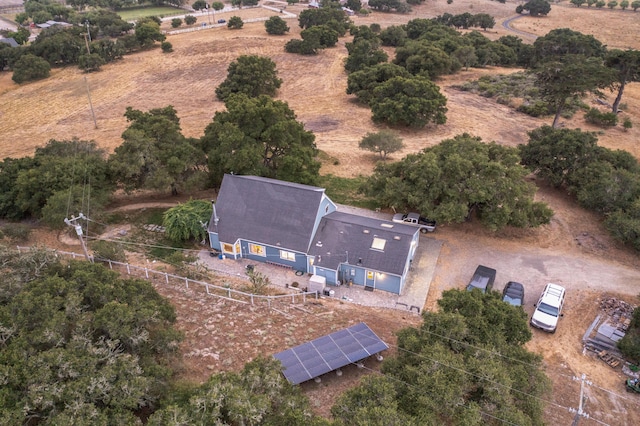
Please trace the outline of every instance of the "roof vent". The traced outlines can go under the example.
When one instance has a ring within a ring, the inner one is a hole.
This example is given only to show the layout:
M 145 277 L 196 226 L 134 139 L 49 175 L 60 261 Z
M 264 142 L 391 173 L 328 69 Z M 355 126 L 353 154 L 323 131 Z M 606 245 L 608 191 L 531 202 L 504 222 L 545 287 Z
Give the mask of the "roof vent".
M 397 235 L 393 237 L 394 240 L 398 240 L 398 242 L 401 238 L 401 237 Z
M 369 234 L 370 232 L 370 230 L 366 229 L 364 229 L 363 232 L 365 234 Z
M 382 222 L 381 227 L 388 228 L 393 228 L 394 225 L 390 223 L 383 223 Z
M 317 241 L 316 243 L 316 247 L 322 247 L 322 243 L 321 241 Z

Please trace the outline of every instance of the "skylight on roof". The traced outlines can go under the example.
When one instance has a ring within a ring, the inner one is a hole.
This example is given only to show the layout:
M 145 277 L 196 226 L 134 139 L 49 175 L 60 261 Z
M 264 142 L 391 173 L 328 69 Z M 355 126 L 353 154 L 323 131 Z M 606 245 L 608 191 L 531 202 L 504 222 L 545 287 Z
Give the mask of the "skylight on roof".
M 372 249 L 379 250 L 383 251 L 386 244 L 386 240 L 382 238 L 374 237 L 371 247 Z

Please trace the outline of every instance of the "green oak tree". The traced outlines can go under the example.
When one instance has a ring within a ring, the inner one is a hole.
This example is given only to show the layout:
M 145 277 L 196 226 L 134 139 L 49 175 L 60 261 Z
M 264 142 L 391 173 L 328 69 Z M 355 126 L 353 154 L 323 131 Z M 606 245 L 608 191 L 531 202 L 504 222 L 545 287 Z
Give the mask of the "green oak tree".
M 380 376 L 370 376 L 358 386 L 345 392 L 332 408 L 333 417 L 342 425 L 424 425 L 431 426 L 446 424 L 483 425 L 498 425 L 504 422 L 531 426 L 543 423 L 543 406 L 541 397 L 550 387 L 550 382 L 543 372 L 541 357 L 526 350 L 523 345 L 532 338 L 523 309 L 502 302 L 498 292 L 481 293 L 449 289 L 438 302 L 439 312 L 424 312 L 420 326 L 406 328 L 398 332 L 397 354 L 384 359 Z
M 408 78 L 412 76 L 405 68 L 391 63 L 381 63 L 372 66 L 366 67 L 358 71 L 353 72 L 348 75 L 346 94 L 355 94 L 359 101 L 368 104 L 373 97 L 373 92 L 376 87 L 382 83 L 394 77 L 400 76 Z
M 91 198 L 102 201 L 112 192 L 113 186 L 109 180 L 105 152 L 97 147 L 95 142 L 74 139 L 70 141 L 61 141 L 51 140 L 43 147 L 37 148 L 33 158 L 24 158 L 16 160 L 5 159 L 0 166 L 0 178 L 7 188 L 0 199 L 0 214 L 9 219 L 41 218 L 43 209 L 55 194 L 66 192 L 67 196 L 63 211 L 67 213 L 70 207 L 86 212 Z M 70 195 L 74 186 L 84 189 L 84 205 L 78 205 Z M 97 202 L 96 207 L 101 203 Z
M 312 45 L 317 45 L 321 49 L 332 47 L 336 45 L 338 41 L 338 33 L 327 25 L 318 25 L 302 30 L 300 34 L 302 39 L 306 42 Z
M 433 43 L 425 40 L 408 41 L 403 46 L 396 48 L 396 55 L 393 63 L 405 67 L 411 74 L 424 76 L 431 79 L 435 79 L 443 75 L 452 73 L 458 70 L 460 67 L 459 63 L 455 62 L 450 55 Z
M 575 172 L 596 159 L 597 137 L 593 132 L 584 132 L 579 129 L 556 129 L 549 126 L 543 126 L 528 133 L 529 139 L 528 144 L 522 144 L 518 146 L 522 160 L 522 164 L 526 166 L 533 172 L 555 187 L 559 187 L 569 184 Z
M 313 184 L 317 181 L 320 164 L 316 159 L 317 150 L 313 133 L 306 131 L 286 102 L 275 100 L 265 95 L 251 98 L 242 93 L 230 95 L 225 102 L 226 110 L 215 113 L 213 120 L 206 128 L 201 140 L 203 148 L 208 155 L 209 172 L 212 185 L 219 185 L 225 173 L 249 174 L 308 184 Z
M 373 96 L 369 102 L 372 112 L 372 119 L 376 122 L 384 122 L 393 126 L 400 125 L 421 128 L 430 123 L 441 124 L 446 123 L 446 97 L 442 95 L 437 85 L 425 77 L 412 77 L 408 78 L 399 76 L 385 81 L 373 89 Z
M 265 28 L 267 33 L 271 35 L 282 35 L 289 31 L 289 27 L 284 19 L 283 19 L 278 16 L 271 16 L 265 23 Z
M 161 42 L 165 40 L 166 36 L 161 32 L 159 23 L 151 18 L 145 18 L 140 20 L 136 23 L 134 32 L 137 41 L 142 48 L 148 48 L 153 46 L 156 41 Z
M 173 195 L 177 195 L 181 190 L 202 188 L 206 178 L 205 156 L 196 139 L 187 138 L 182 135 L 176 110 L 171 105 L 164 108 L 153 109 L 145 112 L 128 107 L 124 115 L 129 123 L 129 127 L 122 134 L 123 142 L 109 158 L 109 167 L 114 180 L 126 191 L 146 189 L 163 191 L 170 188 Z
M 381 205 L 402 210 L 413 210 L 442 223 L 458 223 L 466 220 L 475 214 L 484 225 L 493 230 L 507 226 L 524 227 L 533 227 L 548 223 L 553 212 L 543 203 L 533 201 L 536 186 L 524 179 L 529 172 L 521 164 L 517 149 L 501 146 L 494 142 L 485 143 L 479 138 L 464 134 L 444 141 L 417 154 L 410 154 L 398 162 L 390 164 L 379 164 L 363 188 L 365 194 L 375 197 Z
M 210 219 L 212 212 L 212 206 L 210 202 L 202 200 L 191 200 L 185 203 L 182 203 L 165 211 L 163 215 L 163 225 L 166 229 L 165 234 L 172 240 L 178 242 L 194 239 L 198 241 L 205 239 L 207 235 L 207 230 L 206 225 Z
M 615 70 L 616 74 L 615 86 L 617 86 L 618 92 L 612 106 L 612 112 L 617 113 L 627 83 L 640 81 L 640 51 L 631 49 L 623 51 L 624 50 L 615 49 L 607 52 L 605 59 L 605 65 L 611 69 Z
M 407 33 L 403 27 L 403 26 L 394 25 L 386 28 L 380 32 L 379 37 L 383 46 L 393 46 L 395 47 L 404 45 L 407 39 Z
M 355 42 L 346 43 L 348 54 L 344 64 L 345 70 L 349 73 L 361 70 L 387 61 L 388 55 L 381 49 L 377 40 L 361 39 Z
M 224 102 L 231 94 L 238 93 L 242 93 L 252 97 L 256 97 L 260 95 L 274 96 L 283 81 L 277 77 L 277 72 L 276 65 L 270 58 L 256 55 L 241 55 L 229 65 L 227 77 L 216 89 L 216 97 Z
M 591 35 L 588 35 L 566 28 L 552 30 L 544 36 L 537 38 L 533 45 L 534 62 L 540 62 L 560 59 L 568 54 L 581 55 L 587 58 L 594 57 L 604 58 L 606 52 L 606 48 L 601 42 Z
M 519 5 L 516 9 L 516 13 L 520 13 L 524 10 L 528 11 L 531 16 L 539 16 L 541 15 L 546 16 L 551 10 L 551 6 L 549 2 L 545 0 L 530 0 L 523 5 Z
M 17 83 L 20 84 L 49 77 L 51 67 L 46 60 L 31 54 L 25 54 L 15 61 L 13 65 L 13 71 L 12 80 Z
M 368 132 L 361 140 L 359 143 L 359 148 L 379 154 L 380 158 L 384 161 L 386 160 L 388 154 L 390 154 L 401 150 L 405 147 L 402 140 L 395 132 L 388 130 L 383 130 L 373 133 Z
M 232 29 L 240 29 L 243 27 L 244 23 L 241 17 L 237 16 L 232 16 L 227 23 L 227 28 Z
M 611 86 L 615 80 L 615 72 L 604 65 L 602 59 L 597 57 L 586 57 L 582 55 L 568 54 L 553 60 L 546 60 L 537 64 L 535 71 L 537 87 L 544 100 L 552 107 L 555 113 L 552 126 L 556 127 L 567 102 L 568 98 L 575 96 L 584 96 L 588 93 L 596 93 L 601 89 Z
M 27 284 L 0 306 L 0 319 L 3 341 L 0 351 L 0 369 L 3 373 L 3 385 L 0 391 L 0 416 L 6 423 L 25 424 L 37 419 L 46 424 L 80 424 L 79 419 L 91 419 L 92 424 L 138 424 L 137 412 L 152 409 L 166 391 L 166 382 L 172 371 L 168 366 L 182 336 L 172 326 L 176 319 L 173 307 L 155 291 L 150 283 L 141 280 L 121 279 L 118 274 L 98 264 L 72 261 L 66 264 L 54 262 L 41 269 L 40 276 Z
M 152 415 L 147 424 L 153 426 L 172 424 L 217 425 L 288 425 L 329 426 L 330 422 L 313 414 L 308 400 L 299 388 L 288 383 L 281 373 L 281 364 L 275 359 L 258 358 L 245 365 L 242 371 L 214 374 L 203 384 L 194 389 L 190 389 L 176 396 L 169 395 L 163 408 Z

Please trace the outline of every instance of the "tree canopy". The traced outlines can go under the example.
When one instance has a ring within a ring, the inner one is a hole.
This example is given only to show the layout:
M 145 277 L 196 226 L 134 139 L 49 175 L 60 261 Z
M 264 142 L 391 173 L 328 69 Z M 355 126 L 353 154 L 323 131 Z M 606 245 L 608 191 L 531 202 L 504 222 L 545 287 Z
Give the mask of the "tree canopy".
M 518 5 L 516 8 L 516 13 L 520 13 L 524 10 L 528 11 L 531 16 L 537 16 L 542 15 L 546 16 L 551 11 L 551 7 L 550 3 L 546 0 L 530 0 L 523 5 Z
M 530 132 L 529 144 L 520 146 L 523 164 L 553 185 L 565 187 L 568 192 L 576 197 L 577 201 L 584 207 L 605 215 L 605 226 L 615 238 L 640 250 L 640 164 L 629 152 L 618 150 L 614 151 L 598 146 L 595 134 L 574 129 L 556 129 L 546 126 Z
M 207 173 L 204 168 L 205 158 L 197 140 L 185 137 L 182 135 L 176 110 L 171 105 L 163 108 L 152 109 L 147 112 L 140 111 L 128 107 L 124 115 L 130 124 L 122 135 L 123 143 L 117 147 L 109 159 L 110 169 L 114 180 L 127 191 L 141 189 L 170 190 L 175 195 L 180 191 L 188 188 L 192 189 L 202 187 Z
M 394 132 L 387 130 L 382 130 L 375 133 L 367 133 L 362 139 L 359 144 L 359 148 L 378 153 L 382 160 L 386 160 L 388 154 L 396 152 L 402 149 L 404 145 L 401 138 Z
M 216 89 L 216 95 L 220 100 L 225 101 L 232 93 L 243 93 L 251 97 L 256 97 L 260 95 L 274 96 L 283 81 L 277 77 L 276 65 L 270 58 L 256 55 L 241 55 L 229 65 L 227 77 Z
M 588 35 L 566 28 L 550 30 L 546 35 L 537 38 L 533 45 L 533 54 L 535 62 L 555 60 L 560 59 L 566 55 L 582 55 L 586 58 L 596 57 L 603 58 L 606 53 L 606 47 L 592 35 Z
M 172 372 L 166 365 L 176 349 L 181 336 L 172 326 L 175 321 L 175 313 L 171 305 L 157 293 L 149 283 L 141 280 L 125 280 L 101 265 L 76 261 L 65 264 L 51 262 L 17 292 L 0 305 L 0 321 L 3 343 L 0 347 L 0 368 L 4 383 L 0 391 L 0 416 L 6 423 L 26 424 L 35 420 L 49 424 L 79 424 L 79 420 L 91 419 L 91 424 L 139 424 L 136 412 L 153 407 L 166 390 L 166 381 Z M 3 279 L 2 286 L 8 285 Z
M 363 188 L 366 194 L 374 197 L 381 205 L 405 211 L 417 211 L 426 217 L 445 223 L 456 223 L 465 221 L 475 213 L 482 223 L 489 228 L 495 230 L 506 226 L 533 227 L 548 223 L 553 213 L 544 203 L 532 201 L 537 187 L 526 180 L 527 171 L 521 164 L 517 149 L 501 146 L 494 142 L 484 143 L 480 138 L 462 134 L 429 148 L 425 148 L 421 153 L 408 155 L 400 161 L 392 164 L 379 164 Z
M 40 218 L 44 207 L 51 202 L 54 195 L 66 198 L 58 213 L 66 214 L 70 208 L 86 210 L 89 194 L 97 200 L 112 192 L 113 186 L 108 175 L 107 161 L 105 151 L 98 148 L 95 142 L 74 139 L 70 141 L 51 140 L 43 147 L 37 148 L 33 158 L 7 159 L 0 162 L 0 181 L 5 189 L 0 197 L 0 216 L 15 220 L 29 217 Z M 72 197 L 70 193 L 79 191 L 84 193 L 84 198 Z
M 328 426 L 329 422 L 314 415 L 311 410 L 308 399 L 304 396 L 299 388 L 288 383 L 281 373 L 281 366 L 278 360 L 259 358 L 246 364 L 241 372 L 219 373 L 211 376 L 208 381 L 194 389 L 188 390 L 181 398 L 169 397 L 165 407 L 152 415 L 147 424 L 151 426 L 178 425 L 259 425 Z
M 412 76 L 405 68 L 391 63 L 381 63 L 372 66 L 366 67 L 358 71 L 353 72 L 348 75 L 346 94 L 355 94 L 359 101 L 368 104 L 373 97 L 373 92 L 376 87 L 382 83 L 394 77 L 400 76 L 408 78 Z
M 446 123 L 446 97 L 441 94 L 438 86 L 425 77 L 407 77 L 398 76 L 389 79 L 373 88 L 373 96 L 369 102 L 372 112 L 373 122 L 384 122 L 393 126 L 397 125 L 421 128 L 430 123 L 441 124 Z
M 601 58 L 593 57 L 588 58 L 582 55 L 568 54 L 554 60 L 547 60 L 537 64 L 535 71 L 536 83 L 543 98 L 553 109 L 555 113 L 552 126 L 556 127 L 569 97 L 576 96 L 584 96 L 588 93 L 595 93 L 600 89 L 611 86 L 615 78 L 615 74 L 612 69 L 606 67 Z
M 244 94 L 231 94 L 225 103 L 226 111 L 216 112 L 212 122 L 207 127 L 202 138 L 203 147 L 208 156 L 209 171 L 213 185 L 220 184 L 225 173 L 249 174 L 308 184 L 312 184 L 317 180 L 320 164 L 316 159 L 317 150 L 313 133 L 306 131 L 286 102 L 274 100 L 266 95 L 251 98 Z
M 423 323 L 418 327 L 405 328 L 398 333 L 398 352 L 396 356 L 386 358 L 382 366 L 382 376 L 370 376 L 357 387 L 348 391 L 340 397 L 332 409 L 333 416 L 341 425 L 439 425 L 444 424 L 489 425 L 509 423 L 521 425 L 542 425 L 543 406 L 540 398 L 549 387 L 549 382 L 541 368 L 541 357 L 528 352 L 522 345 L 532 338 L 523 309 L 502 302 L 497 292 L 486 293 L 451 290 L 444 292 L 438 303 L 440 312 L 423 312 Z
M 607 51 L 605 62 L 606 66 L 616 71 L 616 76 L 615 85 L 618 89 L 617 95 L 612 107 L 612 112 L 617 113 L 623 94 L 625 88 L 627 83 L 640 81 L 640 51 L 631 49 L 623 51 L 618 49 Z
M 278 16 L 271 16 L 265 23 L 265 28 L 267 33 L 271 35 L 283 35 L 284 33 L 289 31 L 289 27 L 285 20 L 284 20 Z
M 163 215 L 163 225 L 165 228 L 165 233 L 169 239 L 178 242 L 194 239 L 199 241 L 205 239 L 207 235 L 207 230 L 206 225 L 211 218 L 212 210 L 212 204 L 204 200 L 191 200 L 185 203 L 182 203 L 165 211 Z

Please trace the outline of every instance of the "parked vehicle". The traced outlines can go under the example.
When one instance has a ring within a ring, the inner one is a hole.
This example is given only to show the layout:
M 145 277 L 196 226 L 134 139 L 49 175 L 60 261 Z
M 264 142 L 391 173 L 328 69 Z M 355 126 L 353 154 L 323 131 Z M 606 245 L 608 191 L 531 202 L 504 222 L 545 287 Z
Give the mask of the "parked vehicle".
M 503 296 L 502 300 L 514 306 L 522 306 L 524 303 L 524 286 L 520 283 L 511 281 L 506 284 L 503 290 Z
M 216 22 L 219 24 L 223 24 L 226 23 L 226 20 L 224 19 L 220 19 Z
M 404 223 L 412 225 L 419 227 L 422 233 L 431 232 L 435 231 L 436 225 L 436 221 L 425 218 L 421 216 L 417 213 L 405 213 L 407 214 L 398 213 L 393 216 L 392 221 L 398 223 Z
M 565 297 L 565 291 L 564 287 L 549 282 L 546 286 L 540 297 L 535 310 L 530 321 L 531 325 L 544 331 L 552 333 L 556 331 L 559 319 L 562 315 L 562 310 Z
M 496 270 L 482 265 L 479 265 L 476 269 L 467 287 L 467 290 L 470 291 L 474 289 L 478 289 L 484 293 L 491 290 L 493 286 L 495 280 L 496 274 Z
M 640 380 L 638 379 L 632 379 L 630 378 L 626 380 L 626 390 L 629 392 L 635 392 L 640 393 Z

